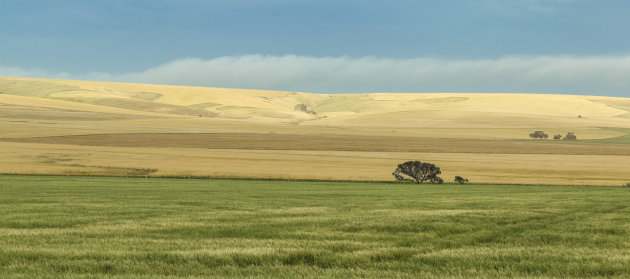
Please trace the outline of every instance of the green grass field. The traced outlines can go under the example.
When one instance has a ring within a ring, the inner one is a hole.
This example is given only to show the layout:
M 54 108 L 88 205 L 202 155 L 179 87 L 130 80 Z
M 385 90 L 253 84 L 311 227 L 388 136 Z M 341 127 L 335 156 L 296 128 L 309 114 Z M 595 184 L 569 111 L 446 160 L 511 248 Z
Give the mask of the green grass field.
M 362 183 L 224 180 L 198 180 L 22 176 L 0 176 L 0 278 L 152 278 L 263 277 L 286 278 L 315 277 L 424 278 L 503 278 L 630 277 L 630 188 L 611 187 L 518 186 L 508 185 L 415 185 Z

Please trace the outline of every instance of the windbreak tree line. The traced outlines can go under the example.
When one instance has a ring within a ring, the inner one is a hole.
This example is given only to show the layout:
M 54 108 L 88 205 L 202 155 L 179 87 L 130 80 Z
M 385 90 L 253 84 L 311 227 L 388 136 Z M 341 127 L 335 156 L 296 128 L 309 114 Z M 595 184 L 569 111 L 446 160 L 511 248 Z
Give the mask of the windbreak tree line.
M 572 132 L 568 132 L 566 136 L 563 137 L 561 134 L 557 134 L 553 136 L 554 141 L 555 140 L 577 140 L 577 139 L 576 135 Z M 550 136 L 542 131 L 535 131 L 534 133 L 530 133 L 529 136 L 531 138 L 542 139 L 546 139 Z

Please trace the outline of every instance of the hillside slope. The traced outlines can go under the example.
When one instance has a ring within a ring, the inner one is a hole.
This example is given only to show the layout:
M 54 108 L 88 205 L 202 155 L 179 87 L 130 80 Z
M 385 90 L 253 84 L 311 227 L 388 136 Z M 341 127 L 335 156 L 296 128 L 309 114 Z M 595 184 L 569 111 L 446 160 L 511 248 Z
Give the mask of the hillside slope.
M 26 107 L 69 110 L 108 115 L 125 115 L 137 117 L 154 117 L 167 118 L 198 117 L 216 120 L 245 120 L 240 123 L 252 123 L 256 125 L 291 124 L 314 128 L 333 128 L 359 131 L 363 130 L 404 129 L 400 132 L 412 129 L 422 128 L 457 129 L 480 129 L 476 137 L 521 138 L 525 130 L 510 132 L 483 129 L 549 129 L 559 132 L 569 129 L 580 131 L 581 138 L 604 138 L 622 135 L 617 131 L 601 130 L 600 127 L 630 128 L 630 100 L 623 98 L 584 96 L 536 94 L 492 94 L 434 93 L 412 94 L 379 93 L 367 94 L 315 94 L 290 92 L 139 84 L 60 80 L 9 78 L 0 78 L 0 102 L 5 112 L 1 117 L 7 117 L 8 111 Z M 426 136 L 451 137 L 466 136 L 466 132 L 446 131 L 442 136 L 428 129 Z M 304 104 L 311 113 L 295 109 L 298 104 Z M 24 98 L 11 97 L 6 95 L 24 96 Z M 104 118 L 93 115 L 94 120 Z
M 463 175 L 480 182 L 581 184 L 598 184 L 617 185 L 629 179 L 630 149 L 630 98 L 540 94 L 422 93 L 319 94 L 292 92 L 121 83 L 0 77 L 0 173 L 139 175 L 147 172 L 153 175 L 195 175 L 202 176 L 390 180 L 392 168 L 401 161 L 411 159 L 430 160 L 443 166 L 445 175 Z M 528 134 L 536 130 L 543 130 L 551 136 L 573 132 L 578 136 L 578 142 L 529 139 Z

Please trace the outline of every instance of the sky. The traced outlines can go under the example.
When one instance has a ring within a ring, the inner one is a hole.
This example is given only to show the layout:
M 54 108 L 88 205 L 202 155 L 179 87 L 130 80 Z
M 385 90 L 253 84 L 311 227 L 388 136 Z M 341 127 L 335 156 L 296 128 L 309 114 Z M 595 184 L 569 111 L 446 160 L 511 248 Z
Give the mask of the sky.
M 379 92 L 502 92 L 579 94 L 630 97 L 630 1 L 622 0 L 346 0 L 207 0 L 0 0 L 0 76 L 56 78 L 279 90 L 330 93 Z

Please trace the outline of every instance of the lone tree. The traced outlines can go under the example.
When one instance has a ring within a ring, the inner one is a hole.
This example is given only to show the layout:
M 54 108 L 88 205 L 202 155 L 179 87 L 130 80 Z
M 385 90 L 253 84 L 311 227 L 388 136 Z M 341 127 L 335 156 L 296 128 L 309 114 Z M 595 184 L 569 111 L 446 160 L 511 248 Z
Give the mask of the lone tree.
M 443 179 L 438 176 L 441 172 L 440 168 L 433 164 L 429 163 L 423 163 L 419 161 L 409 161 L 399 164 L 395 171 L 391 174 L 395 177 L 396 181 L 411 182 L 415 183 L 420 184 L 426 181 L 439 184 L 443 183 Z
M 454 183 L 464 184 L 469 182 L 469 180 L 464 178 L 460 176 L 455 176 L 454 179 Z
M 539 138 L 546 139 L 548 138 L 548 134 L 547 134 L 542 131 L 535 131 L 535 132 L 528 135 L 532 138 Z
M 577 140 L 577 138 L 573 132 L 569 132 L 563 139 L 564 140 Z

